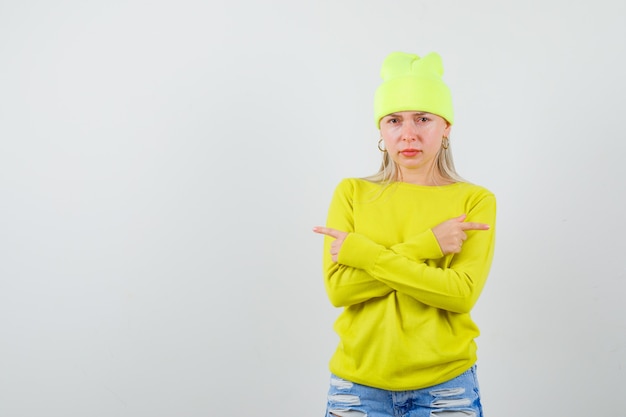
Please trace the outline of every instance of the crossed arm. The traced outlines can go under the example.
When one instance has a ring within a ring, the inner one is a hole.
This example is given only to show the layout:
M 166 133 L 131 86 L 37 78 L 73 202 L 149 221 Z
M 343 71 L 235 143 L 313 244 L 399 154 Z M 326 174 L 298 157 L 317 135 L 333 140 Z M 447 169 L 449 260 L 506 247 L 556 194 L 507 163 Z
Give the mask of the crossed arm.
M 365 236 L 327 227 L 314 227 L 314 232 L 325 235 L 332 239 L 327 247 L 330 255 L 325 257 L 326 285 L 331 303 L 336 306 L 348 306 L 386 295 L 393 291 L 403 292 L 426 304 L 454 312 L 466 312 L 471 310 L 481 291 L 491 262 L 493 237 L 488 224 L 465 221 L 467 216 L 463 215 L 443 222 L 408 241 L 387 248 L 372 241 Z M 456 255 L 446 268 L 434 266 L 428 259 L 437 259 L 452 254 Z M 416 255 L 420 248 L 438 246 L 438 253 Z M 465 248 L 463 244 L 468 238 L 468 232 L 472 234 L 471 244 Z
M 467 238 L 466 230 L 489 230 L 489 225 L 483 223 L 469 222 L 463 221 L 468 217 L 464 214 L 460 216 L 441 223 L 433 228 L 432 231 L 444 255 L 461 252 L 463 243 Z M 317 233 L 329 236 L 335 239 L 331 245 L 330 253 L 332 257 L 333 262 L 338 262 L 338 256 L 342 245 L 349 233 L 328 227 L 316 226 L 312 230 Z

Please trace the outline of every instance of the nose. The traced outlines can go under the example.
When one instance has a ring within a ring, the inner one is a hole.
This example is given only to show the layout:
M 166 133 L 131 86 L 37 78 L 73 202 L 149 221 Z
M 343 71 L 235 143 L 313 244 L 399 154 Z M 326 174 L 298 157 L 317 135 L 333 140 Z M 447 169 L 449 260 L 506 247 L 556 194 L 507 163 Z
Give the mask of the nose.
M 405 123 L 402 127 L 402 141 L 408 142 L 412 142 L 417 140 L 417 132 L 415 128 L 412 123 Z

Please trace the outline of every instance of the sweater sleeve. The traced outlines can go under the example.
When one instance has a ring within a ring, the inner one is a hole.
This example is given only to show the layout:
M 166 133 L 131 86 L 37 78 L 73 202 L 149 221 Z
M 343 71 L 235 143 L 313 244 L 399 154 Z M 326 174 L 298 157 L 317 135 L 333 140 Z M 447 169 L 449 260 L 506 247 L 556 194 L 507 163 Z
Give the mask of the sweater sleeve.
M 426 231 L 409 238 L 404 242 L 394 245 L 390 248 L 394 253 L 405 256 L 405 257 L 414 259 L 417 261 L 423 261 L 429 259 L 439 259 L 444 256 L 437 240 L 431 229 L 426 230 Z
M 467 313 L 473 308 L 485 284 L 493 257 L 495 238 L 495 222 L 496 204 L 494 195 L 482 197 L 468 212 L 467 221 L 486 223 L 490 225 L 490 230 L 471 230 L 466 232 L 468 236 L 460 253 L 453 255 L 449 255 L 438 261 L 425 261 L 409 254 L 406 245 L 398 252 L 380 245 L 363 235 L 350 232 L 342 246 L 338 260 L 339 264 L 361 269 L 376 279 L 397 291 L 404 293 L 430 306 L 458 313 Z
M 332 305 L 336 307 L 343 307 L 360 303 L 370 299 L 384 296 L 394 291 L 390 286 L 375 278 L 366 271 L 360 268 L 333 262 L 330 253 L 330 248 L 333 238 L 325 236 L 324 240 L 323 269 L 324 281 L 327 294 Z M 337 187 L 332 198 L 327 217 L 327 226 L 332 228 L 350 233 L 354 232 L 353 203 L 353 186 L 349 180 L 343 180 Z

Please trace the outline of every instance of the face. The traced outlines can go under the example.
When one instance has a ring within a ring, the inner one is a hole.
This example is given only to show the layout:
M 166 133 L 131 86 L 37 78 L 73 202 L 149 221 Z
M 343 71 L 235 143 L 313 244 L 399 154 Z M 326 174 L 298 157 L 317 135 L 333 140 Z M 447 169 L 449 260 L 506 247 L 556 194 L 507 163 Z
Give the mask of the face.
M 380 132 L 385 144 L 386 149 L 389 155 L 399 168 L 403 179 L 409 182 L 421 182 L 420 178 L 424 179 L 431 175 L 437 155 L 441 147 L 442 138 L 449 135 L 451 127 L 442 117 L 429 113 L 414 111 L 403 111 L 390 114 L 382 118 L 380 122 Z

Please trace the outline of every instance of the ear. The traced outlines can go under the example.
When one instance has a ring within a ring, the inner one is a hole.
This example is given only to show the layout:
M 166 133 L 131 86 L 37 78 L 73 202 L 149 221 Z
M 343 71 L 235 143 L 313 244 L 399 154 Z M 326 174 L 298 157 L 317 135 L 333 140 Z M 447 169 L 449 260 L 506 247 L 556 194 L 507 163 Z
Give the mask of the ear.
M 443 133 L 443 136 L 448 137 L 450 137 L 450 133 L 451 131 L 452 125 L 446 121 L 446 126 Z

